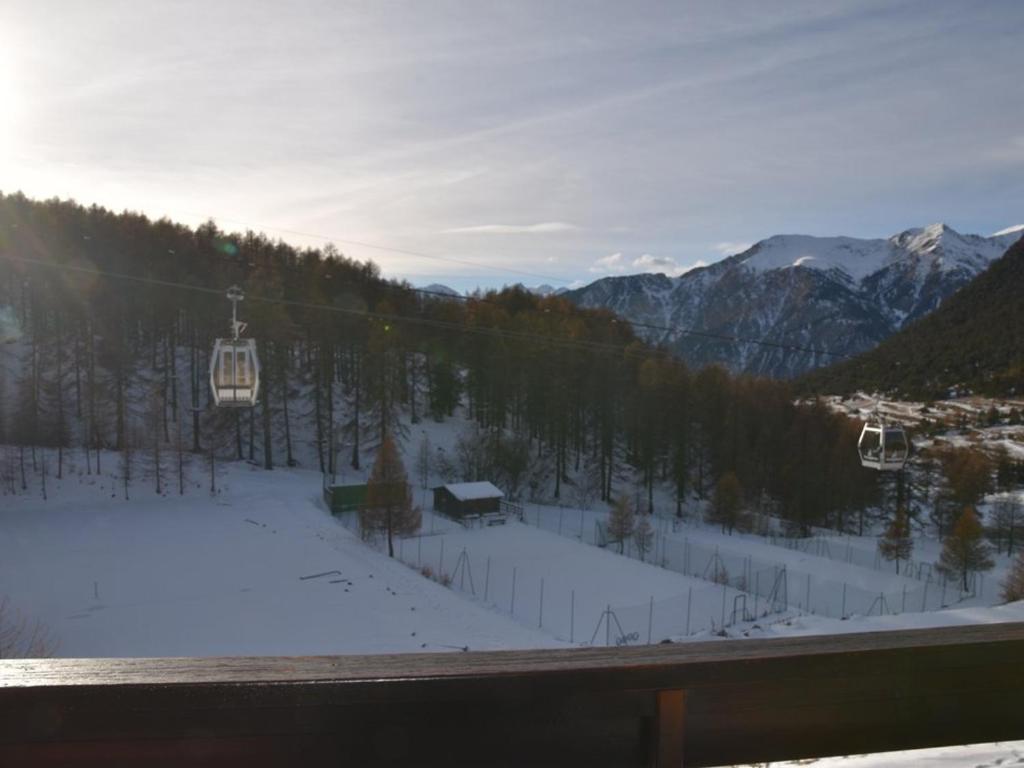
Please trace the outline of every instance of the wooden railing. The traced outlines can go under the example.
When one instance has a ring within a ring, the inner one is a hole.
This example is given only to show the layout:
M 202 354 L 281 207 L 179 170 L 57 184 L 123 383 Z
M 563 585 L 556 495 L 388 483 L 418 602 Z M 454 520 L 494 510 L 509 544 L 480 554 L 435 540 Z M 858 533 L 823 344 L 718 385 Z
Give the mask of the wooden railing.
M 1024 623 L 846 635 L 710 642 L 633 648 L 373 656 L 173 659 L 8 660 L 0 662 L 0 766 L 362 765 L 681 765 L 715 765 L 1024 738 Z

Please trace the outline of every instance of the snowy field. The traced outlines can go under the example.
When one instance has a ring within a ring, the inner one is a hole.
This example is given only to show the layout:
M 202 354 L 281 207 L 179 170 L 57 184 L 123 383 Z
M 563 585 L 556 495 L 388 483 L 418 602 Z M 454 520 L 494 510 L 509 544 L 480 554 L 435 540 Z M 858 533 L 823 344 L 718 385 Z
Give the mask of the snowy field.
M 196 467 L 186 495 L 156 495 L 151 483 L 137 482 L 127 503 L 116 479 L 68 471 L 63 482 L 50 477 L 46 501 L 38 488 L 17 496 L 0 496 L 0 589 L 23 614 L 46 624 L 61 656 L 122 656 L 359 653 L 465 648 L 484 649 L 676 641 L 750 636 L 827 633 L 1023 619 L 1023 606 L 996 607 L 998 572 L 989 576 L 987 593 L 960 600 L 950 589 L 945 610 L 938 610 L 942 593 L 932 585 L 925 612 L 920 611 L 921 580 L 868 566 L 873 539 L 824 537 L 816 552 L 791 549 L 755 535 L 722 535 L 716 528 L 691 522 L 673 530 L 671 520 L 657 520 L 654 546 L 641 563 L 631 545 L 620 555 L 616 545 L 596 546 L 595 536 L 605 512 L 527 505 L 525 521 L 472 530 L 426 511 L 422 535 L 396 541 L 395 560 L 364 542 L 324 509 L 320 473 L 298 470 L 262 471 L 244 463 L 224 463 L 217 496 L 211 498 Z M 782 569 L 786 571 L 787 593 L 767 601 L 767 591 Z M 937 544 L 920 541 L 918 557 L 935 558 Z M 728 567 L 730 587 L 716 582 L 714 568 Z M 869 601 L 876 593 L 887 596 L 886 609 Z
M 362 541 L 327 512 L 321 500 L 321 474 L 297 469 L 265 472 L 243 463 L 224 464 L 216 497 L 193 482 L 185 496 L 155 494 L 151 484 L 139 482 L 127 503 L 116 480 L 69 472 L 62 482 L 49 478 L 46 501 L 37 488 L 24 495 L 0 496 L 0 589 L 20 611 L 48 626 L 58 656 L 171 656 L 362 653 L 556 647 L 596 643 L 716 640 L 720 637 L 767 637 L 889 630 L 987 622 L 1024 621 L 1024 602 L 1000 607 L 975 603 L 943 610 L 895 612 L 883 616 L 852 613 L 845 621 L 787 607 L 766 616 L 763 601 L 757 618 L 729 616 L 740 591 L 660 566 L 678 542 L 691 545 L 692 571 L 702 570 L 696 552 L 718 551 L 737 573 L 744 562 L 777 562 L 793 573 L 794 584 L 811 575 L 812 593 L 832 594 L 827 585 L 842 583 L 872 591 L 920 581 L 861 564 L 874 541 L 836 538 L 829 556 L 782 547 L 754 535 L 723 536 L 713 527 L 693 524 L 672 532 L 670 521 L 658 522 L 660 540 L 644 562 L 593 543 L 595 525 L 604 513 L 529 505 L 525 523 L 470 529 L 426 512 L 423 535 L 396 542 L 396 560 Z M 872 768 L 917 765 L 964 766 L 1024 765 L 1024 742 L 802 761 L 825 768 Z M 925 542 L 919 556 L 936 556 Z
M 321 474 L 297 470 L 266 472 L 241 464 L 227 465 L 217 498 L 194 486 L 185 496 L 157 497 L 150 485 L 138 484 L 127 503 L 112 479 L 72 475 L 60 483 L 51 478 L 48 496 L 0 496 L 0 586 L 21 612 L 46 624 L 56 642 L 56 655 L 65 657 L 251 655 L 396 652 L 468 647 L 473 650 L 557 646 L 559 640 L 472 602 L 372 550 L 337 524 L 320 503 Z M 326 576 L 302 580 L 306 576 L 326 572 Z

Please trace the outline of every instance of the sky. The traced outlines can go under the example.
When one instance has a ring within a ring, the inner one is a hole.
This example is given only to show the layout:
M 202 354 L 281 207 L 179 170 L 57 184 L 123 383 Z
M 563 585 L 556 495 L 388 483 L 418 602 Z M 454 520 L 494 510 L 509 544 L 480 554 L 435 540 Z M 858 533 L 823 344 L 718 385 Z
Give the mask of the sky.
M 779 233 L 880 237 L 942 220 L 962 232 L 987 234 L 1024 221 L 1024 87 L 1019 54 L 1024 28 L 1024 3 L 1017 0 L 863 0 L 656 2 L 515 0 L 386 2 L 172 2 L 5 0 L 0 4 L 0 192 L 67 198 L 196 224 L 212 216 L 225 230 L 252 228 L 303 246 L 333 241 L 349 257 L 375 260 L 388 276 L 467 289 L 512 283 L 576 286 L 606 275 L 653 271 L 675 274 L 741 250 L 760 239 Z

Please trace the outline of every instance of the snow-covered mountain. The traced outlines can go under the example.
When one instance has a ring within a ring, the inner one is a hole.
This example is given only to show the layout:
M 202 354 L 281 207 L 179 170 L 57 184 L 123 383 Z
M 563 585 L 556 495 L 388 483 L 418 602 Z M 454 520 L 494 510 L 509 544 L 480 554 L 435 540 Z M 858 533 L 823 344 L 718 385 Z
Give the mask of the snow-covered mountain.
M 418 289 L 426 293 L 435 294 L 445 296 L 458 297 L 462 296 L 459 292 L 445 285 L 437 283 L 433 283 L 422 287 Z
M 947 297 L 971 280 L 1024 234 L 1024 227 L 1012 227 L 989 237 L 961 234 L 942 223 L 910 229 L 886 239 L 778 235 L 759 242 L 746 251 L 677 277 L 655 274 L 607 277 L 565 295 L 581 307 L 605 307 L 641 325 L 636 329 L 648 340 L 664 344 L 695 366 L 720 361 L 735 370 L 779 377 L 789 377 L 870 348 L 915 319 L 932 311 Z M 779 345 L 737 343 L 722 336 L 761 340 Z

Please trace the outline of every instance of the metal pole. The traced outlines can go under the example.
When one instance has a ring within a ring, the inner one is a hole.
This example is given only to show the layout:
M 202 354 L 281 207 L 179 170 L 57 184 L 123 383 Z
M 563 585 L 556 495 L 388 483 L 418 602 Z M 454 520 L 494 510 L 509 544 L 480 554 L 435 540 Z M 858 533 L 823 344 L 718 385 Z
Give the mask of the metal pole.
M 574 641 L 574 612 L 575 594 L 574 590 L 571 590 L 570 611 L 570 642 L 573 643 Z
M 722 589 L 723 587 L 722 598 L 721 621 L 721 629 L 724 629 L 725 623 L 724 625 L 725 610 L 727 594 L 727 587 L 723 582 Z
M 847 585 L 844 581 L 843 588 L 842 599 L 842 603 L 841 618 L 846 619 L 846 610 L 845 612 L 846 604 Z
M 542 629 L 543 623 L 543 613 L 544 591 L 544 581 L 543 576 L 540 581 L 540 599 L 539 612 L 538 627 Z
M 486 562 L 485 579 L 485 585 L 484 602 L 486 603 L 488 599 L 489 589 L 489 577 L 491 562 L 491 558 L 489 555 Z
M 927 610 L 926 605 L 928 591 L 928 587 L 930 583 L 930 576 L 925 582 L 922 599 L 922 604 L 921 611 L 923 612 Z
M 690 626 L 691 606 L 692 600 L 693 588 L 694 587 L 690 586 L 688 592 L 687 606 L 686 621 L 686 635 L 689 636 L 690 632 Z
M 606 647 L 610 645 L 610 620 L 611 616 L 610 605 L 609 603 L 606 607 L 605 617 L 606 627 Z
M 810 574 L 807 575 L 806 598 L 806 608 L 808 612 L 811 612 L 810 601 Z
M 903 587 L 902 598 L 901 613 L 906 613 L 906 603 L 907 587 L 905 583 Z
M 439 580 L 441 578 L 443 571 L 443 565 L 444 543 L 443 537 L 441 540 L 439 561 L 438 576 Z
M 649 608 L 648 637 L 647 644 L 651 644 L 652 638 L 653 612 L 654 604 L 653 594 L 650 598 Z
M 511 596 L 510 613 L 514 618 L 515 588 L 516 590 L 516 577 L 517 571 L 516 567 L 513 567 L 512 589 Z

